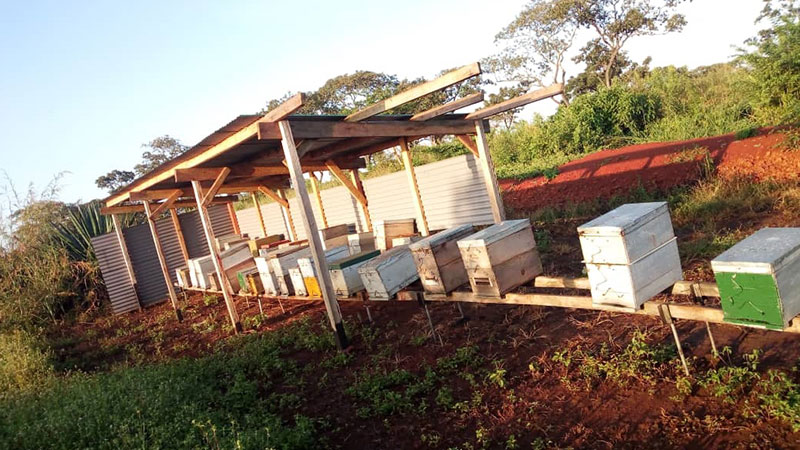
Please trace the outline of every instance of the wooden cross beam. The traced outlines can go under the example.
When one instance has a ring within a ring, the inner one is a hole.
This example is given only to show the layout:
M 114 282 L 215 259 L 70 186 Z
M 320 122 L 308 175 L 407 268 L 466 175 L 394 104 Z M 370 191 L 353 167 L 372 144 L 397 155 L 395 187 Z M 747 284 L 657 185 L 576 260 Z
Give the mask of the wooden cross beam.
M 466 135 L 457 135 L 456 137 L 466 148 L 472 152 L 474 156 L 479 157 L 479 154 L 477 145 L 470 136 Z
M 143 204 L 137 204 L 135 205 L 126 205 L 105 207 L 101 208 L 100 213 L 104 215 L 121 214 L 141 212 L 145 211 Z M 194 201 L 176 201 L 170 206 L 173 208 L 190 208 L 197 207 L 197 203 Z M 239 197 L 230 195 L 225 197 L 216 197 L 212 202 L 212 204 L 224 204 L 237 201 Z M 161 204 L 160 202 L 156 207 Z
M 556 83 L 547 87 L 510 99 L 501 103 L 483 108 L 468 114 L 464 119 L 471 119 L 475 120 L 482 119 L 513 109 L 544 99 L 552 97 L 563 93 L 563 84 Z
M 155 219 L 163 212 L 168 208 L 173 205 L 180 196 L 184 194 L 182 190 L 174 190 L 172 194 L 163 202 L 158 204 L 156 208 L 149 214 L 150 219 Z M 149 201 L 145 201 L 145 205 L 149 205 Z
M 273 200 L 279 204 L 284 208 L 289 208 L 289 204 L 287 200 L 271 189 L 270 189 L 265 186 L 258 186 L 257 190 Z
M 157 189 L 153 190 L 138 192 L 134 192 L 130 193 L 129 201 L 137 201 L 160 200 L 168 198 L 173 195 L 176 191 L 176 189 Z M 178 189 L 177 191 L 180 192 L 179 197 L 184 197 L 188 195 L 182 190 Z
M 478 103 L 484 100 L 484 96 L 483 92 L 478 92 L 442 105 L 434 107 L 424 111 L 415 114 L 408 120 L 415 121 L 425 121 L 462 108 L 474 104 Z
M 208 189 L 204 195 L 202 202 L 202 206 L 207 207 L 215 197 L 217 193 L 224 183 L 231 170 L 227 167 L 223 167 L 220 171 L 212 186 Z
M 351 122 L 355 122 L 360 121 L 410 102 L 480 74 L 481 70 L 480 64 L 476 62 L 451 71 L 435 79 L 413 87 L 391 97 L 366 107 L 346 117 L 344 121 Z
M 377 137 L 396 138 L 400 137 L 446 135 L 470 134 L 474 133 L 474 124 L 471 120 L 457 119 L 418 121 L 372 121 L 355 123 L 319 120 L 295 121 L 290 124 L 296 137 L 301 136 L 306 139 Z M 261 122 L 259 126 L 259 139 L 280 139 L 280 131 L 275 123 Z M 488 131 L 488 122 L 485 129 Z

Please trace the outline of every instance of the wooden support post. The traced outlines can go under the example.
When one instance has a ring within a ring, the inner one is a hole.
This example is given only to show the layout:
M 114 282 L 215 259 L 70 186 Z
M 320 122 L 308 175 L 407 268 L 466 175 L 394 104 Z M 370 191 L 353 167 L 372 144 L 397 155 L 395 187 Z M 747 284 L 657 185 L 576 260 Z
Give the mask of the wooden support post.
M 266 237 L 267 233 L 264 221 L 263 216 L 259 202 L 257 198 L 257 192 L 251 192 L 250 194 L 253 201 L 254 206 L 258 218 L 262 233 L 262 237 Z
M 476 138 L 479 155 L 479 161 L 490 202 L 495 223 L 499 223 L 505 220 L 505 213 L 502 199 L 489 149 L 487 137 L 483 128 L 482 120 L 475 120 Z
M 278 197 L 283 201 L 281 202 L 282 208 L 282 213 L 284 221 L 287 225 L 291 240 L 293 241 L 297 240 L 297 235 L 295 226 L 291 212 L 287 196 L 284 189 L 280 189 L 277 191 Z
M 320 235 L 307 191 L 302 169 L 292 133 L 291 127 L 288 121 L 280 121 L 279 125 L 282 138 L 282 145 L 292 181 L 299 200 L 301 217 L 306 232 L 323 298 L 330 323 L 335 333 L 337 344 L 341 350 L 349 346 L 344 328 L 337 298 L 332 282 Z
M 373 227 L 371 217 L 368 207 L 368 202 L 364 188 L 359 174 L 358 169 L 352 169 L 351 174 L 352 180 L 355 187 L 358 191 L 363 199 L 363 201 L 361 204 L 362 211 L 364 215 L 367 226 L 367 231 L 372 233 Z
M 328 228 L 328 223 L 323 204 L 319 185 L 319 181 L 314 172 L 310 173 L 310 178 L 312 190 L 315 196 L 317 204 L 320 214 L 324 228 Z
M 162 248 L 158 232 L 156 228 L 156 224 L 152 212 L 149 201 L 143 201 L 146 215 L 153 239 L 158 259 L 168 291 L 170 299 L 178 321 L 182 321 L 183 317 L 180 309 L 177 303 L 177 298 L 175 290 L 169 274 L 169 270 Z
M 660 316 L 663 322 L 669 326 L 673 335 L 683 368 L 686 376 L 690 375 L 688 366 L 682 347 L 678 333 L 671 314 L 669 304 L 660 304 L 658 308 Z
M 237 216 L 234 208 L 233 203 L 228 203 L 227 208 L 232 225 L 233 225 L 234 233 L 241 236 L 241 230 L 239 225 Z
M 175 209 L 171 207 L 170 212 L 172 221 L 178 240 L 182 255 L 186 264 L 188 269 L 188 265 L 189 255 L 188 250 L 182 231 L 178 215 Z
M 423 203 L 421 197 L 417 180 L 407 140 L 406 138 L 400 138 L 401 158 L 404 165 L 412 195 L 415 208 L 417 215 L 417 225 L 422 236 L 428 236 L 430 232 Z
M 197 202 L 198 206 L 198 211 L 204 231 L 213 264 L 219 281 L 221 285 L 223 295 L 226 305 L 235 333 L 241 333 L 242 327 L 233 299 L 233 293 L 232 288 L 228 279 L 225 275 L 218 249 L 215 243 L 215 237 L 208 214 L 207 207 L 202 204 L 203 198 L 203 190 L 200 182 L 195 180 L 192 184 Z
M 122 253 L 125 266 L 130 280 L 134 288 L 134 294 L 135 292 L 135 286 L 137 283 L 133 267 L 131 262 L 122 230 L 122 227 L 117 214 L 112 214 L 112 220 L 114 227 L 116 236 Z M 138 297 L 137 293 L 137 301 L 139 305 L 139 309 L 142 309 L 142 304 Z

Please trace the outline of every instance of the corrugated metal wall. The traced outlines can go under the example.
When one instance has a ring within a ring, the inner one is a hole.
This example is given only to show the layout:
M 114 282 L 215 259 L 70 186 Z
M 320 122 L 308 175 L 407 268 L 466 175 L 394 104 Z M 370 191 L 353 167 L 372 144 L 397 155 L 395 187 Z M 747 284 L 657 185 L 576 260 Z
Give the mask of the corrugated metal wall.
M 133 284 L 130 279 L 124 260 L 123 254 L 115 233 L 110 233 L 90 239 L 96 255 L 107 291 L 111 300 L 112 311 L 117 314 L 139 309 L 138 298 Z
M 118 313 L 138 308 L 137 296 L 144 306 L 168 300 L 168 291 L 160 266 L 150 230 L 146 223 L 122 230 L 136 279 L 136 296 L 132 291 L 133 286 L 125 287 L 121 280 L 128 279 L 121 250 L 116 239 L 115 232 L 93 238 L 92 242 L 101 264 L 101 272 L 109 292 L 113 312 Z M 156 221 L 156 228 L 158 232 L 172 283 L 176 282 L 176 269 L 184 267 L 185 263 L 171 218 L 167 218 Z M 199 214 L 195 211 L 179 215 L 179 220 L 190 257 L 202 257 L 209 253 Z M 233 233 L 233 226 L 226 205 L 213 205 L 208 210 L 214 232 L 219 236 Z
M 447 228 L 463 224 L 493 224 L 491 207 L 479 167 L 473 155 L 468 154 L 416 167 L 419 189 L 430 228 L 434 230 Z M 416 218 L 412 195 L 405 172 L 401 171 L 372 179 L 364 180 L 363 184 L 369 203 L 370 214 L 373 221 L 384 219 Z M 345 223 L 356 223 L 360 231 L 366 229 L 366 223 L 358 203 L 343 186 L 321 191 L 328 224 L 332 226 Z M 285 233 L 279 206 L 274 202 L 262 206 L 267 232 L 271 234 L 278 230 Z M 241 230 L 252 236 L 260 236 L 261 232 L 254 207 L 236 212 Z M 299 240 L 306 237 L 298 211 L 299 205 L 297 199 L 291 199 L 290 204 Z M 312 195 L 312 207 L 321 227 L 321 217 Z

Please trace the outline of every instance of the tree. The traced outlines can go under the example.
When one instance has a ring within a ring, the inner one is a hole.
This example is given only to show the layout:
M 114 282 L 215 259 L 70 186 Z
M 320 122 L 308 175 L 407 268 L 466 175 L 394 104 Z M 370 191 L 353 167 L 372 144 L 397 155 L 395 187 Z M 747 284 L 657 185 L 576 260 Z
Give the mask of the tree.
M 148 143 L 142 145 L 142 147 L 151 149 L 142 153 L 142 162 L 133 167 L 137 175 L 141 176 L 151 171 L 160 165 L 180 155 L 189 149 L 189 146 L 182 144 L 179 140 L 168 135 L 163 135 L 152 140 Z
M 512 86 L 506 86 L 500 87 L 497 93 L 490 93 L 487 100 L 484 102 L 486 106 L 494 105 L 518 96 L 525 93 L 527 89 L 524 85 L 520 84 Z M 515 108 L 494 116 L 491 119 L 502 124 L 507 129 L 511 128 L 522 108 Z
M 565 89 L 571 98 L 585 93 L 594 92 L 605 85 L 606 63 L 610 57 L 608 48 L 598 38 L 588 42 L 573 59 L 576 63 L 585 63 L 584 71 L 569 80 Z M 649 64 L 652 58 L 648 57 L 640 64 L 628 59 L 628 54 L 624 50 L 619 52 L 611 68 L 611 79 L 630 79 L 636 77 L 640 78 L 650 72 Z
M 114 193 L 131 182 L 135 179 L 135 174 L 131 171 L 119 170 L 115 169 L 97 178 L 95 182 L 98 187 L 110 193 Z
M 686 25 L 685 16 L 673 12 L 683 0 L 552 0 L 556 2 L 568 2 L 574 6 L 567 12 L 573 16 L 579 26 L 595 31 L 597 35 L 595 44 L 583 48 L 582 53 L 593 51 L 603 54 L 603 80 L 606 87 L 611 86 L 618 60 L 621 56 L 623 46 L 633 37 L 654 35 L 679 31 Z M 599 50 L 597 46 L 604 47 Z
M 502 74 L 505 78 L 498 81 L 513 81 L 518 87 L 543 86 L 557 82 L 564 83 L 566 75 L 563 65 L 567 52 L 572 45 L 578 26 L 572 12 L 574 0 L 532 0 L 519 14 L 515 19 L 495 36 L 495 44 L 501 47 L 499 53 L 485 61 L 492 72 Z M 566 97 L 560 100 L 566 102 Z

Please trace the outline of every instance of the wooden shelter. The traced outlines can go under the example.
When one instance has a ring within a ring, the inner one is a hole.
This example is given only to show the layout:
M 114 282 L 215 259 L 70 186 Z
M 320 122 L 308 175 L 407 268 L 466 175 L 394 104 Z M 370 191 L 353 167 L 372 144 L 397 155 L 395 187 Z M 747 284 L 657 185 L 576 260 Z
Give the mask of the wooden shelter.
M 504 220 L 504 210 L 487 142 L 488 117 L 563 93 L 563 85 L 557 84 L 466 114 L 454 113 L 459 109 L 483 101 L 483 94 L 475 94 L 411 115 L 388 115 L 392 109 L 481 74 L 480 64 L 475 63 L 460 68 L 346 116 L 316 115 L 310 116 L 293 114 L 304 105 L 304 94 L 295 95 L 273 110 L 263 115 L 246 115 L 238 117 L 181 155 L 167 162 L 105 199 L 104 214 L 144 211 L 151 222 L 161 214 L 178 207 L 196 206 L 200 213 L 204 230 L 232 323 L 237 331 L 241 329 L 233 298 L 233 292 L 223 272 L 218 250 L 214 245 L 214 233 L 205 209 L 214 202 L 231 202 L 232 195 L 244 192 L 260 192 L 280 204 L 286 213 L 290 207 L 284 189 L 293 188 L 300 202 L 300 215 L 309 243 L 329 319 L 341 348 L 348 345 L 337 300 L 331 281 L 303 173 L 310 173 L 316 201 L 321 204 L 313 172 L 328 171 L 344 185 L 363 209 L 368 228 L 372 229 L 367 198 L 357 170 L 365 167 L 364 157 L 399 145 L 411 190 L 414 195 L 417 221 L 423 234 L 429 234 L 428 226 L 410 154 L 409 141 L 435 136 L 454 135 L 478 157 L 496 223 Z M 170 289 L 170 298 L 180 319 L 174 288 Z M 295 227 L 290 214 L 285 214 L 291 231 Z M 169 280 L 166 265 L 159 257 L 165 278 Z M 152 226 L 155 245 L 159 248 L 158 234 Z

